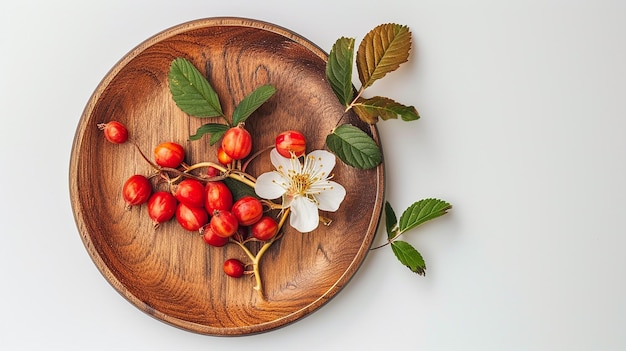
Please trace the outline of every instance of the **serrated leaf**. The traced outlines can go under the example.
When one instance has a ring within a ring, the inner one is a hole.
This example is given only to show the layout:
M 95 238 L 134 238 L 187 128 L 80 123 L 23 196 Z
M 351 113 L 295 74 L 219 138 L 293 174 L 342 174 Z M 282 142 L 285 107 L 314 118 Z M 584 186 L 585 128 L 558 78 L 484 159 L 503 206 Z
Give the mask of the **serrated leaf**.
M 223 181 L 231 191 L 234 201 L 238 200 L 244 196 L 250 196 L 258 198 L 258 196 L 252 187 L 237 180 L 230 178 L 225 178 Z
M 386 228 L 388 240 L 394 237 L 397 232 L 397 226 L 398 224 L 396 215 L 393 209 L 389 203 L 390 202 L 386 202 L 385 205 L 385 212 Z
M 403 241 L 393 241 L 391 245 L 392 250 L 399 261 L 413 272 L 423 276 L 425 273 L 426 268 L 424 260 L 421 254 L 412 246 L 408 243 Z
M 355 112 L 359 118 L 360 119 L 364 122 L 368 124 L 373 125 L 377 123 L 378 121 L 378 115 L 377 115 L 372 111 L 360 105 L 353 105 L 352 107 Z
M 425 222 L 446 214 L 449 209 L 451 209 L 451 205 L 445 201 L 431 198 L 432 199 L 424 199 L 416 202 L 407 208 L 400 217 L 399 226 L 400 231 L 404 232 L 413 228 Z
M 238 104 L 233 112 L 232 118 L 232 122 L 234 126 L 238 125 L 238 124 L 243 122 L 275 93 L 276 89 L 271 85 L 267 84 L 259 87 L 252 92 L 248 95 Z
M 335 43 L 330 51 L 328 61 L 326 65 L 326 76 L 331 86 L 333 91 L 342 105 L 347 106 L 352 102 L 354 92 L 352 82 L 352 73 L 354 53 L 354 39 L 350 38 L 340 37 Z
M 389 73 L 397 69 L 399 65 L 407 61 L 411 47 L 411 33 L 407 26 L 390 23 L 380 25 L 376 27 L 367 34 L 361 42 L 356 57 L 356 62 L 358 74 L 363 88 L 369 87 L 377 80 Z
M 220 140 L 223 135 L 229 128 L 227 125 L 219 123 L 208 123 L 203 125 L 197 129 L 196 134 L 190 136 L 188 140 L 197 140 L 206 134 L 210 134 L 210 145 L 214 145 L 218 141 Z
M 369 169 L 378 166 L 382 161 L 382 153 L 379 147 L 373 139 L 362 130 L 350 124 L 345 124 L 338 127 L 330 134 L 326 137 L 326 144 L 331 151 L 345 163 L 353 167 L 361 169 Z
M 196 117 L 215 117 L 223 115 L 220 103 L 217 94 L 208 81 L 196 68 L 191 62 L 183 58 L 177 58 L 171 64 L 168 79 L 170 91 L 174 101 L 181 110 L 190 115 Z
M 415 107 L 411 106 L 406 106 L 395 101 L 389 98 L 377 96 L 367 99 L 359 98 L 353 106 L 353 108 L 359 117 L 365 122 L 370 124 L 374 124 L 377 122 L 379 117 L 384 120 L 400 118 L 405 121 L 411 121 L 419 119 L 419 115 Z

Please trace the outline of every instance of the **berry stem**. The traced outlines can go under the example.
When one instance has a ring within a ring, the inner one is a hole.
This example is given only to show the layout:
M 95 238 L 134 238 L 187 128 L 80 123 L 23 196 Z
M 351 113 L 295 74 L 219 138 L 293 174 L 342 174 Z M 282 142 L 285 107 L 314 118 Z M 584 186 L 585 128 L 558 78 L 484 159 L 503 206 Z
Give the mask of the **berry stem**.
M 231 169 L 228 173 L 230 174 L 234 174 L 249 181 L 251 183 L 245 183 L 253 187 L 254 187 L 256 182 L 256 178 L 255 178 L 251 175 L 242 171 L 232 170 Z M 240 179 L 238 178 L 233 178 L 238 180 Z
M 187 167 L 186 171 L 190 171 L 201 168 L 209 167 L 213 167 L 217 169 L 222 172 L 226 172 L 226 169 L 220 165 L 216 163 L 210 162 L 200 162 Z
M 261 200 L 264 205 L 268 207 L 269 210 L 275 210 L 279 209 L 282 210 L 283 208 L 282 204 L 278 204 L 272 201 L 264 199 Z
M 157 167 L 158 170 L 177 174 L 177 177 L 170 180 L 172 182 L 176 182 L 182 177 L 192 178 L 198 180 L 203 181 L 220 180 L 228 177 L 243 183 L 253 188 L 255 187 L 256 179 L 247 173 L 231 169 L 227 169 L 222 166 L 212 162 L 201 162 L 188 167 L 183 171 L 175 168 Z M 197 176 L 190 173 L 193 170 L 205 167 L 214 167 L 224 174 L 218 177 L 208 178 Z
M 392 242 L 399 238 L 404 232 L 405 231 L 401 231 L 396 227 L 392 233 L 393 234 L 395 234 L 390 238 L 388 238 L 386 242 L 378 246 L 371 248 L 370 247 L 370 251 L 376 250 L 386 246 L 392 244 Z
M 191 165 L 183 165 L 182 169 L 176 168 L 160 167 L 154 163 L 146 156 L 135 142 L 131 142 L 135 147 L 141 156 L 156 172 L 151 177 L 158 175 L 166 179 L 170 187 L 183 177 L 195 179 L 201 181 L 212 181 L 221 180 L 228 177 L 254 188 L 256 184 L 256 178 L 244 171 L 250 162 L 264 152 L 271 149 L 273 145 L 264 148 L 250 157 L 243 165 L 238 160 L 235 167 L 224 167 L 223 165 L 212 162 L 202 162 Z M 255 285 L 252 289 L 256 290 L 261 300 L 266 301 L 260 271 L 260 262 L 265 253 L 273 244 L 283 236 L 278 234 L 263 244 L 255 255 L 246 245 L 250 241 L 231 238 L 230 242 L 238 245 L 252 263 L 252 271 L 247 274 L 254 274 L 255 281 Z M 290 212 L 289 208 L 284 209 L 279 205 L 269 201 L 265 201 L 266 205 L 271 209 L 279 209 L 283 210 L 281 217 L 278 224 L 278 233 L 280 233 L 282 228 L 288 217 Z M 221 175 L 209 178 L 195 175 L 190 172 L 204 167 L 212 167 L 220 171 Z M 325 224 L 330 221 L 325 221 L 323 217 L 319 219 Z M 155 224 L 155 229 L 158 225 L 159 224 Z
M 356 102 L 362 95 L 365 90 L 365 88 L 363 87 L 361 87 L 358 92 L 356 96 L 352 101 L 346 108 L 344 111 L 344 112 L 348 112 L 349 110 L 353 108 L 356 103 Z
M 370 251 L 376 250 L 386 246 L 390 244 L 391 244 L 391 242 L 393 241 L 389 240 L 383 244 L 380 245 L 372 248 L 370 248 Z
M 161 168 L 158 166 L 149 159 L 143 152 L 139 146 L 135 141 L 130 141 L 135 147 L 141 156 L 153 169 L 158 170 Z
M 264 254 L 271 246 L 275 242 L 282 236 L 276 235 L 271 239 L 263 244 L 255 256 L 245 245 L 245 241 L 243 242 L 236 240 L 231 240 L 231 242 L 237 244 L 250 259 L 252 262 L 252 273 L 255 279 L 255 285 L 252 289 L 256 290 L 261 300 L 266 301 L 266 298 L 263 290 L 263 286 L 261 278 L 260 269 L 260 261 Z M 278 224 L 279 233 L 286 220 L 289 214 L 289 208 L 287 208 L 282 214 L 281 218 Z
M 241 169 L 242 172 L 245 172 L 247 168 L 247 167 L 250 163 L 252 161 L 257 157 L 263 153 L 267 151 L 272 149 L 275 146 L 273 145 L 269 145 L 250 156 L 242 166 Z
M 255 187 L 256 179 L 244 172 L 226 168 L 222 166 L 212 162 L 202 162 L 190 166 L 188 170 L 190 170 L 205 167 L 213 167 L 217 169 L 221 172 L 225 174 L 225 176 L 241 182 L 253 188 Z
M 255 187 L 255 181 L 252 180 L 245 176 L 244 176 L 238 172 L 229 172 L 228 174 L 227 172 L 227 177 L 234 179 L 243 183 L 253 188 Z
M 358 92 L 356 96 L 345 108 L 343 114 L 341 114 L 337 120 L 337 121 L 333 130 L 338 127 L 341 122 L 350 110 L 353 108 L 357 101 L 362 95 L 366 88 L 362 87 L 361 87 Z
M 230 241 L 238 245 L 246 255 L 247 256 L 248 256 L 250 260 L 254 262 L 255 260 L 255 255 L 245 246 L 245 242 L 244 242 L 237 240 L 233 239 Z

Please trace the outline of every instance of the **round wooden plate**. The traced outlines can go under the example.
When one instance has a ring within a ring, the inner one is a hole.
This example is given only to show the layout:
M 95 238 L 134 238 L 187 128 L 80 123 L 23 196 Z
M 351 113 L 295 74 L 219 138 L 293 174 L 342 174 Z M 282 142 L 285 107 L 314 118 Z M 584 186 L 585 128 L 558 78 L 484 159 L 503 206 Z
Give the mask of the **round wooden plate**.
M 225 113 L 228 117 L 241 99 L 262 84 L 273 84 L 277 91 L 274 96 L 247 120 L 246 127 L 252 133 L 255 146 L 253 152 L 272 144 L 277 133 L 289 129 L 301 130 L 307 137 L 307 150 L 324 149 L 326 136 L 339 122 L 356 124 L 378 141 L 376 128 L 363 123 L 352 112 L 346 115 L 325 78 L 326 53 L 311 42 L 284 28 L 254 20 L 238 18 L 210 18 L 185 23 L 159 33 L 142 43 L 121 59 L 103 79 L 88 102 L 78 125 L 73 145 L 69 175 L 71 200 L 76 223 L 86 249 L 99 270 L 116 290 L 139 309 L 166 323 L 193 332 L 211 335 L 242 335 L 269 331 L 297 320 L 318 309 L 339 292 L 354 274 L 366 256 L 377 228 L 383 203 L 384 178 L 383 165 L 367 171 L 353 169 L 338 160 L 333 178 L 347 189 L 346 198 L 337 212 L 323 214 L 333 220 L 331 226 L 321 226 L 312 233 L 302 234 L 285 225 L 284 236 L 270 248 L 261 261 L 261 273 L 266 299 L 261 299 L 253 289 L 255 279 L 227 277 L 222 271 L 223 260 L 231 257 L 245 259 L 236 244 L 218 248 L 207 246 L 198 233 L 184 231 L 174 220 L 162 225 L 155 230 L 144 206 L 126 210 L 120 192 L 124 181 L 135 173 L 149 174 L 151 169 L 130 143 L 118 145 L 107 142 L 96 125 L 117 119 L 128 127 L 131 137 L 148 156 L 161 141 L 175 141 L 186 147 L 186 162 L 215 161 L 216 146 L 210 146 L 207 138 L 190 142 L 187 137 L 208 120 L 188 116 L 177 107 L 170 96 L 167 79 L 170 63 L 177 57 L 187 58 L 207 77 L 218 94 Z M 249 166 L 249 173 L 257 176 L 272 169 L 267 152 Z

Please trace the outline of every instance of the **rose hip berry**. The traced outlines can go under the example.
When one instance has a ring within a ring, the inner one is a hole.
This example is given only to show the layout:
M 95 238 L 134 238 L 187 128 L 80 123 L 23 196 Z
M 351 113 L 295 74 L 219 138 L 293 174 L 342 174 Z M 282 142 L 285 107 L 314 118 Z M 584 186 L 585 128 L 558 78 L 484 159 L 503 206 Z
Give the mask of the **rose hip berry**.
M 213 230 L 210 225 L 205 225 L 202 229 L 203 241 L 204 239 L 205 243 L 211 246 L 217 247 L 221 247 L 227 244 L 230 238 L 226 237 L 222 237 L 217 235 Z
M 250 154 L 252 147 L 252 138 L 250 133 L 246 129 L 241 126 L 237 126 L 229 129 L 225 132 L 223 136 L 221 145 L 224 152 L 234 160 L 239 160 L 244 158 Z
M 152 220 L 155 227 L 162 223 L 171 220 L 175 214 L 177 206 L 177 202 L 174 196 L 170 192 L 162 191 L 157 191 L 150 196 L 147 206 L 149 215 Z
M 98 129 L 103 130 L 105 138 L 110 142 L 116 144 L 121 144 L 126 142 L 128 138 L 128 131 L 126 127 L 122 123 L 115 121 L 109 121 L 111 122 L 98 124 Z
M 224 149 L 220 146 L 219 145 L 217 152 L 217 156 L 218 160 L 222 165 L 226 166 L 232 163 L 234 159 L 224 152 Z
M 278 230 L 278 225 L 276 221 L 271 217 L 267 216 L 263 216 L 260 220 L 253 224 L 250 229 L 253 237 L 259 240 L 264 241 L 268 240 L 272 238 L 277 234 Z
M 178 223 L 185 229 L 189 231 L 197 231 L 209 222 L 209 216 L 204 207 L 193 207 L 188 205 L 184 203 L 179 203 L 177 207 L 176 214 L 176 218 Z
M 297 131 L 291 130 L 280 133 L 276 138 L 275 143 L 276 149 L 281 156 L 288 158 L 290 158 L 292 153 L 297 157 L 304 155 L 306 147 L 306 140 L 303 134 Z
M 160 167 L 177 168 L 183 161 L 185 156 L 185 152 L 183 147 L 177 143 L 171 142 L 163 142 L 157 146 L 154 150 L 154 155 L 155 161 Z
M 210 178 L 216 177 L 220 175 L 221 174 L 220 170 L 212 166 L 208 166 L 207 169 L 206 175 Z
M 245 267 L 243 263 L 239 260 L 237 259 L 229 259 L 224 262 L 224 264 L 223 269 L 225 273 L 226 274 L 231 277 L 237 278 L 241 277 L 244 273 L 245 271 Z
M 180 202 L 192 207 L 203 207 L 205 204 L 205 200 L 206 194 L 205 189 L 205 185 L 201 182 L 197 180 L 188 178 L 181 181 L 177 186 L 174 195 L 176 199 Z
M 233 197 L 232 193 L 225 183 L 221 181 L 213 181 L 207 183 L 205 187 L 205 191 L 206 195 L 205 200 L 205 207 L 208 212 L 212 215 L 216 210 L 230 210 L 233 204 Z
M 140 205 L 147 202 L 149 198 L 152 193 L 152 186 L 149 180 L 144 176 L 139 174 L 135 174 L 126 180 L 123 186 L 122 193 L 125 202 L 128 207 L 133 206 Z
M 233 204 L 231 211 L 237 219 L 240 225 L 247 226 L 251 225 L 257 222 L 263 215 L 263 206 L 259 199 L 252 196 L 247 195 L 242 197 Z
M 237 232 L 238 226 L 238 222 L 235 216 L 230 211 L 226 210 L 218 210 L 213 213 L 210 221 L 210 225 L 216 235 L 223 237 L 229 237 L 233 235 Z

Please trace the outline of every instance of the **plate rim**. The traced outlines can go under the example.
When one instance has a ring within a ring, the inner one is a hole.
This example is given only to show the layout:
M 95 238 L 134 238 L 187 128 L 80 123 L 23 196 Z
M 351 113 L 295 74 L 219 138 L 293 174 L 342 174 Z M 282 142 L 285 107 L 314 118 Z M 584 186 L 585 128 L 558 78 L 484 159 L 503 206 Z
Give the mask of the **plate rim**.
M 328 303 L 333 298 L 350 282 L 365 260 L 379 227 L 383 208 L 386 179 L 384 169 L 384 161 L 376 167 L 376 200 L 372 216 L 367 227 L 367 234 L 350 264 L 339 278 L 324 293 L 305 306 L 279 318 L 248 326 L 226 327 L 214 327 L 174 317 L 151 307 L 131 292 L 114 274 L 94 247 L 91 236 L 86 229 L 86 222 L 82 215 L 82 205 L 77 203 L 78 181 L 77 173 L 80 155 L 77 151 L 80 149 L 89 118 L 103 91 L 128 63 L 153 45 L 176 35 L 195 29 L 220 26 L 234 26 L 251 28 L 271 32 L 292 40 L 325 61 L 328 59 L 328 54 L 318 46 L 302 36 L 284 27 L 266 21 L 242 17 L 226 16 L 228 17 L 210 17 L 197 19 L 174 25 L 151 36 L 134 47 L 113 65 L 97 85 L 87 102 L 77 125 L 71 150 L 69 173 L 69 185 L 71 205 L 75 223 L 84 246 L 99 272 L 114 289 L 136 308 L 156 319 L 167 324 L 193 333 L 216 336 L 241 336 L 266 332 L 286 326 L 309 315 Z M 376 125 L 369 125 L 372 136 L 382 149 L 380 138 Z

